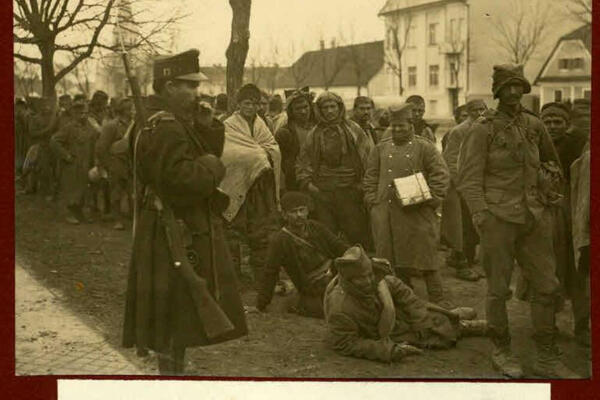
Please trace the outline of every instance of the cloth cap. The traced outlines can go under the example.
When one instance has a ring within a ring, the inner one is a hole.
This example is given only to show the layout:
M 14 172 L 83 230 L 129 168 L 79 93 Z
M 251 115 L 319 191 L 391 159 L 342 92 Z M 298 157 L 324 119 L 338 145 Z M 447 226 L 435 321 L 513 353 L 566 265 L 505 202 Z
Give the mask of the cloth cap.
M 261 99 L 262 95 L 260 90 L 255 84 L 249 83 L 239 88 L 237 95 L 237 101 L 238 103 L 244 100 L 248 99 L 258 101 Z
M 351 279 L 355 277 L 362 276 L 369 272 L 373 272 L 372 262 L 367 255 L 364 250 L 360 245 L 356 245 L 346 250 L 346 251 L 342 256 L 335 259 L 335 267 L 343 279 Z
M 109 97 L 107 93 L 103 91 L 99 90 L 95 92 L 94 92 L 90 101 L 90 104 L 95 105 L 106 105 L 108 102 Z
M 354 100 L 354 102 L 353 107 L 355 108 L 362 104 L 367 103 L 374 107 L 374 103 L 372 99 L 366 96 L 357 96 Z
M 86 108 L 86 101 L 83 99 L 77 98 L 79 99 L 74 100 L 71 105 L 71 109 L 75 109 L 77 110 Z
M 544 105 L 541 110 L 541 117 L 543 118 L 550 115 L 555 115 L 561 117 L 568 122 L 570 119 L 570 111 L 567 105 L 563 103 L 556 102 L 552 102 Z
M 155 60 L 153 66 L 153 80 L 173 79 L 200 82 L 208 79 L 200 70 L 198 56 L 199 58 L 199 50 L 195 49 L 192 49 L 175 55 L 167 56 L 163 56 Z
M 523 65 L 505 64 L 500 65 L 495 65 L 493 68 L 493 80 L 492 91 L 495 99 L 497 98 L 500 90 L 508 84 L 513 82 L 520 83 L 523 87 L 525 95 L 526 94 L 531 92 L 531 86 L 528 80 L 524 76 Z
M 474 108 L 482 105 L 486 107 L 487 109 L 487 106 L 483 99 L 475 99 L 468 102 L 467 102 L 465 106 L 466 106 L 467 110 L 470 111 L 474 109 Z
M 310 198 L 305 194 L 301 192 L 295 191 L 288 191 L 282 196 L 280 201 L 281 205 L 283 211 L 289 211 L 295 208 L 303 206 L 309 206 L 310 202 Z
M 390 122 L 408 120 L 412 120 L 412 113 L 413 105 L 410 103 L 405 103 L 398 106 L 392 106 L 389 108 Z

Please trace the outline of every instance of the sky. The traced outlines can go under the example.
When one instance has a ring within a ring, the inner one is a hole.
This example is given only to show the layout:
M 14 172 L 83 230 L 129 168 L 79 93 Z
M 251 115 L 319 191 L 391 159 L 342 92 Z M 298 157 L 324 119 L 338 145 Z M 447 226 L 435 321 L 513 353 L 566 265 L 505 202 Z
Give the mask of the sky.
M 322 37 L 329 47 L 333 37 L 340 44 L 382 40 L 384 36 L 383 21 L 376 15 L 387 0 L 253 0 L 250 21 L 250 49 L 246 63 L 271 64 L 276 61 L 281 65 L 289 65 L 299 57 L 304 51 L 319 49 L 319 41 Z M 189 16 L 181 23 L 178 50 L 184 50 L 194 47 L 200 50 L 200 65 L 226 64 L 225 51 L 229 43 L 231 22 L 231 9 L 227 0 L 177 0 Z

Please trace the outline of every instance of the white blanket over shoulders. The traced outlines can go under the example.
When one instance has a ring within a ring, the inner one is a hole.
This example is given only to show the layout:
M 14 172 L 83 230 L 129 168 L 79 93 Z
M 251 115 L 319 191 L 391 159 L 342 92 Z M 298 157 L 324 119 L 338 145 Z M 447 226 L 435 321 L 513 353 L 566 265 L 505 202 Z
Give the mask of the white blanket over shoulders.
M 230 205 L 223 213 L 224 218 L 229 221 L 233 220 L 245 200 L 248 191 L 256 179 L 265 171 L 269 169 L 274 169 L 276 195 L 277 203 L 279 203 L 280 175 L 281 167 L 281 156 L 278 144 L 262 119 L 258 117 L 255 118 L 252 135 L 248 122 L 237 111 L 224 121 L 225 131 L 225 138 L 223 154 L 221 159 L 226 168 L 226 174 L 219 188 L 230 197 Z

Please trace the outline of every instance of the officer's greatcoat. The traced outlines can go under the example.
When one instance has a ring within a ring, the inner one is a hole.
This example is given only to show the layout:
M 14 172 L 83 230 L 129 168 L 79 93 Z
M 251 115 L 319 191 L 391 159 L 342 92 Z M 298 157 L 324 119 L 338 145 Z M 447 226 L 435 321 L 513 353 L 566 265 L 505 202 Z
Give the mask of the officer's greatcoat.
M 88 172 L 94 163 L 94 147 L 98 136 L 97 133 L 86 120 L 83 124 L 78 121 L 73 120 L 52 136 L 50 143 L 52 149 L 61 161 L 60 176 L 60 184 L 61 192 L 65 199 L 67 205 L 83 205 L 83 201 L 88 185 Z M 66 162 L 70 154 L 73 158 L 71 162 Z
M 403 144 L 397 145 L 390 139 L 380 142 L 370 154 L 363 183 L 366 204 L 371 208 L 371 222 L 377 257 L 388 259 L 395 268 L 413 268 L 419 270 L 434 270 L 438 268 L 436 261 L 436 251 L 438 239 L 438 224 L 435 209 L 444 198 L 449 184 L 449 172 L 444 160 L 433 144 L 420 136 L 413 136 Z M 422 172 L 429 186 L 433 200 L 417 205 L 402 207 L 395 194 L 393 179 L 411 175 L 417 172 Z
M 214 294 L 214 281 L 218 282 L 220 294 L 219 304 L 234 325 L 235 330 L 223 336 L 210 340 L 206 336 L 204 328 L 196 313 L 187 284 L 173 267 L 165 234 L 152 196 L 146 196 L 140 211 L 136 229 L 128 285 L 123 340 L 126 347 L 135 345 L 139 348 L 148 348 L 158 351 L 166 351 L 171 342 L 178 346 L 193 346 L 220 342 L 239 337 L 247 333 L 246 321 L 231 262 L 223 234 L 221 212 L 214 200 L 217 187 L 224 174 L 224 168 L 218 157 L 208 152 L 207 142 L 182 117 L 166 112 L 155 119 L 153 130 L 144 130 L 137 146 L 137 175 L 142 182 L 160 197 L 163 204 L 172 208 L 176 217 L 183 219 L 191 232 L 196 272 L 208 282 L 210 291 Z M 198 148 L 189 137 L 196 134 L 202 146 Z M 223 129 L 221 125 L 220 136 L 223 143 Z M 165 106 L 159 104 L 159 109 L 166 110 Z M 211 260 L 217 262 L 214 269 Z

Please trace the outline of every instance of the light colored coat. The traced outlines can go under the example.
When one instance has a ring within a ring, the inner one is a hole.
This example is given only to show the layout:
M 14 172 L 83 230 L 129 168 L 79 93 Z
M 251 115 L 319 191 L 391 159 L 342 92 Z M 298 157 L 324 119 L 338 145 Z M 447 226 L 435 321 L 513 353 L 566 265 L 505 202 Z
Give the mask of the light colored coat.
M 379 143 L 370 155 L 363 183 L 366 204 L 370 207 L 371 223 L 377 257 L 388 259 L 395 268 L 413 268 L 419 270 L 434 270 L 438 268 L 435 261 L 438 238 L 438 224 L 435 209 L 444 198 L 449 184 L 449 173 L 445 162 L 433 143 L 421 137 L 415 136 L 404 144 L 396 145 L 390 140 Z M 392 179 L 411 175 L 417 172 L 422 172 L 427 182 L 433 197 L 431 201 L 414 206 L 402 207 L 396 198 Z

